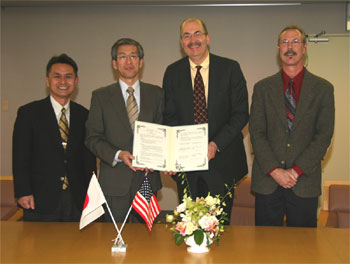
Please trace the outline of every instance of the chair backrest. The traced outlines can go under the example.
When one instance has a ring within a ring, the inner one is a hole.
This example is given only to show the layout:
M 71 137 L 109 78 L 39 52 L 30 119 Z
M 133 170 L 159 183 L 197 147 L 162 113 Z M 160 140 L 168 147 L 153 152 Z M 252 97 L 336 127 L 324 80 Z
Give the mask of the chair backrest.
M 330 185 L 329 188 L 329 211 L 332 212 L 350 212 L 350 185 Z
M 251 179 L 250 177 L 246 177 L 240 181 L 234 191 L 234 206 L 239 207 L 245 207 L 254 208 L 255 206 L 255 197 L 251 192 Z
M 14 191 L 13 180 L 0 180 L 1 194 L 1 201 L 0 199 L 1 206 L 16 206 L 16 203 L 14 195 Z

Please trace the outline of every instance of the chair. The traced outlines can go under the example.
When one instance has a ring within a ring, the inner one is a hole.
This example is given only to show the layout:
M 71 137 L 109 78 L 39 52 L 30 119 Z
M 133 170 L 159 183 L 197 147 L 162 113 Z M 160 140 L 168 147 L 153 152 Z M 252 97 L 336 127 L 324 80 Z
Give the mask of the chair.
M 0 180 L 1 190 L 1 207 L 0 216 L 1 221 L 9 220 L 17 211 L 18 210 L 14 195 L 14 193 L 13 180 Z
M 255 226 L 255 196 L 252 194 L 250 189 L 251 185 L 251 177 L 244 177 L 238 184 L 234 192 L 234 200 L 232 209 L 231 214 L 230 225 L 242 225 Z
M 350 228 L 350 185 L 330 185 L 329 188 L 329 215 L 327 221 L 326 227 L 345 228 Z

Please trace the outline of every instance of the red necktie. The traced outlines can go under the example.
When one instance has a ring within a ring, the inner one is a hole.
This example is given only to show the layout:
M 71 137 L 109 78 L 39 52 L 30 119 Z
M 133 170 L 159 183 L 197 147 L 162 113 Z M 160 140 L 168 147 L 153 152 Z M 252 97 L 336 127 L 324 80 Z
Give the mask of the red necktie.
M 196 66 L 197 70 L 196 75 L 194 81 L 194 91 L 193 95 L 194 111 L 194 122 L 195 124 L 208 123 L 208 117 L 206 105 L 205 91 L 202 77 L 200 73 L 200 70 L 202 66 Z

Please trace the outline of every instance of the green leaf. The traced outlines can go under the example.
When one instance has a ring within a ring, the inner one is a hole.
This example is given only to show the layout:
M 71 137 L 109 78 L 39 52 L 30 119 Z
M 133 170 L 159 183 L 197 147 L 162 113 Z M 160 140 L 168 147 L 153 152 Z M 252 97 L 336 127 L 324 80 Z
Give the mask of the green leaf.
M 204 237 L 204 232 L 202 230 L 198 229 L 194 232 L 194 239 L 197 245 L 201 245 L 203 241 Z
M 175 240 L 176 245 L 180 245 L 184 240 L 184 237 L 181 235 L 177 233 L 174 234 Z

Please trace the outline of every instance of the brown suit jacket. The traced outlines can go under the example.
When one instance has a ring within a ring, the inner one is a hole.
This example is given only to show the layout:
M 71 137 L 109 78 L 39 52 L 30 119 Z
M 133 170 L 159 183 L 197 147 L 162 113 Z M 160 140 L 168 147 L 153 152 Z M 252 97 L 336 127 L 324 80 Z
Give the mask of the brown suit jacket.
M 272 177 L 267 176 L 268 172 L 277 167 L 284 168 L 289 168 L 296 164 L 305 172 L 298 180 L 297 184 L 292 188 L 296 195 L 303 197 L 315 197 L 321 194 L 321 162 L 330 144 L 333 133 L 334 123 L 334 101 L 333 86 L 327 81 L 310 73 L 306 69 L 301 89 L 301 92 L 292 129 L 288 130 L 284 99 L 282 77 L 281 72 L 260 81 L 255 84 L 251 108 L 250 123 L 250 134 L 255 158 L 254 158 L 252 174 L 252 191 L 263 194 L 270 194 L 277 188 L 277 184 Z

